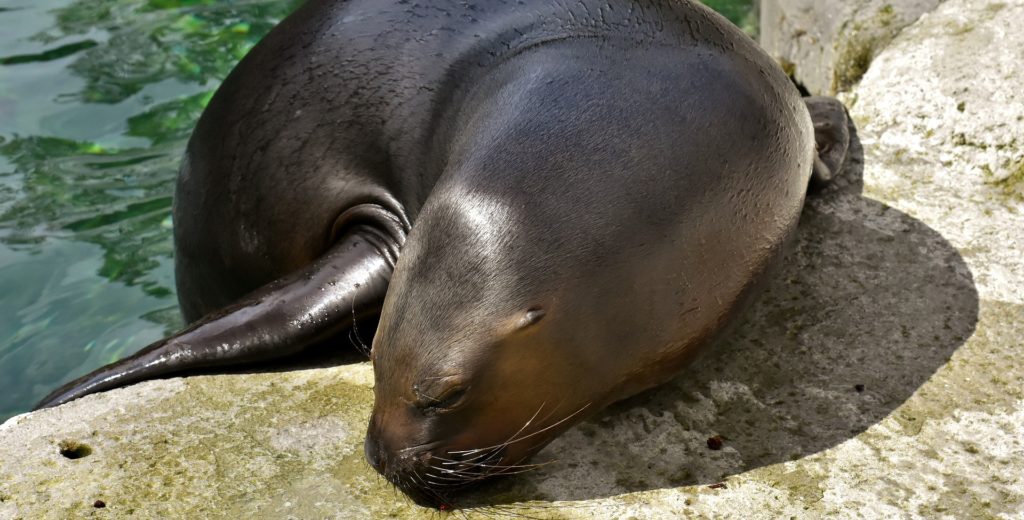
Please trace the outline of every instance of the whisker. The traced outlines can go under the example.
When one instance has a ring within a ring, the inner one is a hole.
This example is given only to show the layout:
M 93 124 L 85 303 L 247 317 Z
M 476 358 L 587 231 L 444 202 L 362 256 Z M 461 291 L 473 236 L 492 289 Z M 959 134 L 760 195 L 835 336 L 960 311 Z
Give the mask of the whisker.
M 506 441 L 497 445 L 485 448 L 481 448 L 469 450 L 451 451 L 448 452 L 449 455 L 468 454 L 479 453 L 477 452 L 495 449 L 499 449 L 502 447 L 507 445 L 509 441 Z M 546 400 L 540 406 L 533 416 L 516 432 L 508 439 L 513 439 L 528 427 L 541 411 L 546 404 Z
M 492 454 L 505 448 L 514 442 L 517 442 L 516 436 L 523 432 L 536 418 L 545 405 L 545 401 L 531 419 L 526 422 L 523 427 L 507 440 L 490 452 Z M 561 405 L 562 401 L 557 405 L 542 418 L 538 422 L 542 423 L 552 416 Z M 475 460 L 481 457 L 475 457 L 468 460 Z
M 461 487 L 465 482 L 460 480 L 458 483 L 448 483 L 438 482 L 431 479 L 425 478 L 424 481 L 436 486 L 444 488 L 455 487 Z
M 470 467 L 491 468 L 518 468 L 541 467 L 552 463 L 556 461 L 550 461 L 542 463 L 535 463 L 522 465 L 516 464 L 507 465 L 493 464 L 471 463 L 469 465 Z M 433 457 L 439 460 L 445 461 L 444 464 L 459 463 L 458 461 L 453 461 L 448 459 L 444 459 L 440 457 Z
M 549 461 L 541 463 L 522 464 L 529 456 L 524 457 L 512 464 L 500 464 L 501 457 L 500 452 L 511 444 L 521 442 L 557 427 L 583 412 L 593 403 L 588 403 L 552 424 L 529 433 L 523 434 L 536 419 L 546 406 L 545 401 L 518 431 L 501 444 L 485 448 L 449 451 L 449 455 L 472 454 L 480 454 L 465 460 L 460 460 L 441 457 L 433 457 L 441 462 L 441 466 L 434 466 L 434 474 L 429 474 L 432 478 L 447 482 L 444 487 L 455 487 L 464 486 L 491 477 L 521 474 L 535 470 L 558 461 Z M 557 406 L 540 421 L 542 423 L 557 410 Z M 528 449 L 534 449 L 535 445 Z
M 433 474 L 428 473 L 428 475 L 432 477 L 437 479 L 446 480 L 450 482 L 460 483 L 465 482 L 465 479 L 457 478 L 457 476 L 452 476 Z
M 542 429 L 529 434 L 509 442 L 508 444 L 519 442 L 549 430 L 556 427 L 582 412 L 585 409 L 592 403 L 588 403 L 571 414 L 551 425 Z
M 498 470 L 479 473 L 472 473 L 468 472 L 459 474 L 462 475 L 473 477 L 472 479 L 467 479 L 467 482 L 474 482 L 481 479 L 493 476 L 506 475 L 511 475 L 525 473 L 535 470 L 536 468 L 521 469 L 523 470 L 510 471 Z

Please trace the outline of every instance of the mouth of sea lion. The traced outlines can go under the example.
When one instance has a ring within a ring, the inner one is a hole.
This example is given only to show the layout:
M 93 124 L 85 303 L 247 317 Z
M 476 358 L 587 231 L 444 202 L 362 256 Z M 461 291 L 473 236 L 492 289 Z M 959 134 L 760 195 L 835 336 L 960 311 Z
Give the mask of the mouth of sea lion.
M 559 406 L 545 411 L 543 406 L 515 430 L 497 436 L 499 441 L 468 443 L 464 440 L 455 444 L 449 439 L 431 441 L 396 450 L 389 450 L 378 434 L 370 428 L 364 444 L 366 459 L 371 466 L 418 505 L 443 510 L 451 510 L 462 494 L 486 481 L 533 471 L 554 462 L 529 463 L 529 459 L 555 438 L 578 421 L 591 406 L 587 404 L 569 413 L 555 415 Z
M 434 442 L 420 446 L 404 449 L 393 455 L 383 453 L 378 443 L 368 436 L 364 446 L 368 462 L 391 483 L 420 506 L 444 510 L 453 508 L 458 496 L 468 488 L 482 481 L 504 475 L 518 472 L 527 465 L 504 463 L 507 456 L 507 446 L 496 446 L 489 449 L 453 451 L 444 450 L 442 442 Z

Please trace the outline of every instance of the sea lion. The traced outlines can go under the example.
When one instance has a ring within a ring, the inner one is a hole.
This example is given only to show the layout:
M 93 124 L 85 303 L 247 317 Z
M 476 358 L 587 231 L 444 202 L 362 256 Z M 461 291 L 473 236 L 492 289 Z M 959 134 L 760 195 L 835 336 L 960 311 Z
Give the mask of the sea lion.
M 93 392 L 189 370 L 280 358 L 333 338 L 339 345 L 359 317 L 380 317 L 371 352 L 377 385 L 364 451 L 372 466 L 421 505 L 448 506 L 455 491 L 485 478 L 529 469 L 524 461 L 569 426 L 609 404 L 666 381 L 722 332 L 755 294 L 793 234 L 811 177 L 824 184 L 839 168 L 846 154 L 845 111 L 835 100 L 802 98 L 783 72 L 744 34 L 706 7 L 691 1 L 584 0 L 569 4 L 536 0 L 503 1 L 311 0 L 282 22 L 241 61 L 212 99 L 190 139 L 176 189 L 174 212 L 178 294 L 188 329 L 54 391 L 39 406 L 53 406 Z

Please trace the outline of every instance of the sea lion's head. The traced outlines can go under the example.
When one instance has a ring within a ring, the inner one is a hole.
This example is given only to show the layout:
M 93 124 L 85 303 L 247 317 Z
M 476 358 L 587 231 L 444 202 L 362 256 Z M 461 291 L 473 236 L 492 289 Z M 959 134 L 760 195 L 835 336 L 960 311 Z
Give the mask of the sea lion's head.
M 596 359 L 573 350 L 573 304 L 551 280 L 559 259 L 538 253 L 546 240 L 525 236 L 544 227 L 527 225 L 505 202 L 480 193 L 464 194 L 425 210 L 405 244 L 389 288 L 372 349 L 375 401 L 365 444 L 366 457 L 374 468 L 421 505 L 439 507 L 450 503 L 459 489 L 494 476 L 521 473 L 534 467 L 528 461 L 542 446 L 603 404 L 602 384 L 594 384 Z

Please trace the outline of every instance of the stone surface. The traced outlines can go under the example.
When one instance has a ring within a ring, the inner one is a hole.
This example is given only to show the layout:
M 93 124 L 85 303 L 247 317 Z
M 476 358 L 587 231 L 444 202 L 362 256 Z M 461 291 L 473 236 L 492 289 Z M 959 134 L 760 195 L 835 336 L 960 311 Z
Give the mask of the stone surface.
M 813 94 L 830 95 L 849 90 L 868 69 L 871 62 L 902 29 L 941 4 L 945 0 L 761 0 L 761 45 Z
M 494 484 L 459 503 L 471 518 L 520 515 L 530 518 L 663 518 L 671 516 L 726 518 L 1024 518 L 1024 281 L 1024 121 L 1024 101 L 1017 85 L 1024 74 L 1024 37 L 1014 25 L 1024 17 L 1024 1 L 950 0 L 905 30 L 875 60 L 859 85 L 846 96 L 863 145 L 838 183 L 809 199 L 795 248 L 769 290 L 723 344 L 665 386 L 616 405 L 566 433 L 536 457 L 542 469 Z M 362 459 L 361 443 L 372 397 L 370 368 L 364 364 L 287 372 L 209 376 L 149 382 L 13 419 L 0 428 L 0 518 L 138 517 L 315 518 L 442 518 L 448 515 L 417 508 L 387 486 Z M 72 460 L 60 454 L 62 446 L 85 445 L 92 453 Z M 706 439 L 720 435 L 722 449 L 710 450 Z

